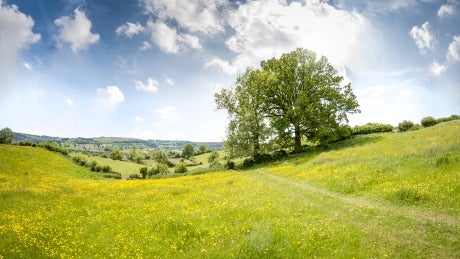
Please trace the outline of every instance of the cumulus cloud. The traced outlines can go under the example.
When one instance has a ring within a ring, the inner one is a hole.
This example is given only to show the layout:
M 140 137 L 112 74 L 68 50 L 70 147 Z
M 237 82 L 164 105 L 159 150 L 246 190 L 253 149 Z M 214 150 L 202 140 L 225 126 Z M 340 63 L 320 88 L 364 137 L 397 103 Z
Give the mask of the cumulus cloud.
M 205 64 L 206 67 L 215 66 L 230 74 L 240 71 L 246 67 L 255 65 L 262 60 L 281 55 L 298 47 L 302 47 L 310 49 L 321 55 L 326 55 L 329 59 L 333 59 L 339 62 L 343 62 L 356 44 L 361 31 L 365 29 L 366 25 L 363 17 L 355 12 L 350 12 L 337 9 L 325 2 L 319 1 L 293 2 L 289 3 L 281 0 L 277 1 L 250 1 L 241 5 L 235 10 L 230 12 L 228 16 L 228 24 L 235 33 L 226 41 L 227 48 L 237 55 L 231 60 L 225 60 L 219 57 L 214 57 Z
M 421 53 L 426 53 L 426 50 L 432 48 L 433 39 L 433 35 L 430 31 L 430 25 L 428 21 L 426 21 L 421 27 L 415 26 L 412 28 L 409 34 L 414 40 Z
M 178 51 L 184 50 L 190 47 L 191 48 L 197 49 L 201 48 L 201 44 L 199 43 L 199 39 L 195 36 L 183 33 L 178 33 L 175 29 L 170 27 L 164 23 L 158 22 L 153 22 L 149 19 L 147 26 L 151 34 L 151 38 L 152 42 L 156 43 L 161 49 L 167 53 L 172 53 L 176 54 L 180 52 Z
M 437 76 L 441 75 L 443 73 L 447 70 L 447 66 L 440 64 L 436 61 L 432 61 L 434 62 L 431 64 L 429 69 L 431 73 Z
M 108 86 L 105 88 L 99 88 L 97 89 L 98 93 L 107 98 L 108 102 L 113 105 L 124 101 L 124 96 L 121 90 L 116 86 Z
M 456 35 L 452 38 L 452 42 L 449 44 L 448 48 L 447 59 L 450 61 L 460 62 L 460 35 Z
M 192 32 L 197 32 L 209 35 L 212 35 L 224 31 L 225 21 L 221 18 L 224 16 L 223 11 L 227 4 L 227 0 L 196 0 L 192 1 L 170 0 L 145 0 L 143 1 L 146 12 L 154 14 L 163 22 L 168 20 L 175 21 L 180 27 Z
M 452 16 L 454 13 L 454 6 L 449 4 L 445 4 L 440 7 L 437 13 L 437 14 L 440 18 L 444 18 L 450 16 Z
M 153 78 L 148 78 L 146 84 L 139 80 L 135 80 L 134 83 L 135 83 L 135 87 L 137 91 L 150 92 L 152 93 L 158 91 L 158 85 L 159 85 L 158 81 Z
M 59 43 L 66 43 L 70 44 L 71 50 L 75 52 L 86 49 L 91 45 L 97 42 L 100 38 L 99 34 L 93 34 L 91 31 L 92 23 L 87 17 L 85 13 L 81 11 L 78 8 L 74 10 L 74 17 L 63 16 L 59 18 L 54 21 L 55 24 L 60 27 L 60 32 L 57 38 Z
M 139 49 L 143 51 L 146 50 L 150 49 L 151 48 L 151 44 L 149 42 L 145 41 L 143 41 L 143 42 Z
M 143 31 L 144 29 L 144 27 L 138 23 L 134 23 L 128 22 L 127 23 L 117 28 L 115 32 L 116 32 L 117 35 L 122 35 L 122 34 L 128 37 L 128 38 L 132 38 L 135 35 Z
M 13 67 L 18 55 L 20 51 L 27 48 L 41 39 L 41 35 L 39 34 L 33 33 L 32 29 L 34 26 L 34 22 L 32 18 L 19 11 L 18 7 L 15 5 L 7 5 L 0 1 L 0 74 L 0 78 L 6 79 L 11 77 L 11 73 L 10 69 Z

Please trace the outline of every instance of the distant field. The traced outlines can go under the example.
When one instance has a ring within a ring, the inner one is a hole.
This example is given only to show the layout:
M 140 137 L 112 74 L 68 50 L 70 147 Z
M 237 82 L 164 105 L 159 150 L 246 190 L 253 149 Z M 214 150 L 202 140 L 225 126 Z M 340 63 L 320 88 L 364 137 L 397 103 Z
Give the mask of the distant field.
M 89 162 L 94 161 L 96 161 L 99 165 L 103 166 L 107 165 L 111 167 L 115 172 L 117 172 L 121 173 L 123 179 L 125 179 L 129 177 L 129 175 L 134 174 L 139 174 L 140 167 L 141 168 L 145 166 L 143 165 L 125 161 L 113 160 L 109 158 L 105 158 L 97 156 L 90 156 L 77 153 L 74 154 L 71 154 L 71 156 L 78 156 L 85 157 Z
M 66 157 L 37 148 L 0 145 L 0 258 L 110 257 L 119 258 L 398 258 L 460 258 L 460 121 L 453 121 L 412 132 L 380 134 L 363 136 L 338 144 L 330 149 L 297 155 L 289 159 L 252 170 L 223 172 L 166 179 L 128 181 L 105 179 L 73 163 Z

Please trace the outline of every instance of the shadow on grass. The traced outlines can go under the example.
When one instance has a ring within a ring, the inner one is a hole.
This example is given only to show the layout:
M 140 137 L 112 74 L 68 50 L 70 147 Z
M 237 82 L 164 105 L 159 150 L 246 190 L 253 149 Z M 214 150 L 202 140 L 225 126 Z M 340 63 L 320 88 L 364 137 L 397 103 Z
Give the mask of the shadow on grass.
M 239 168 L 240 171 L 252 170 L 268 166 L 275 166 L 287 162 L 297 165 L 304 163 L 315 158 L 323 153 L 332 151 L 336 150 L 340 150 L 353 147 L 357 147 L 377 143 L 383 140 L 384 138 L 381 134 L 392 134 L 390 133 L 378 133 L 380 134 L 359 135 L 355 136 L 350 139 L 345 140 L 333 143 L 326 146 L 309 147 L 305 148 L 303 152 L 299 153 L 291 154 L 289 156 L 279 160 L 262 163 L 257 164 L 253 166 L 245 168 Z

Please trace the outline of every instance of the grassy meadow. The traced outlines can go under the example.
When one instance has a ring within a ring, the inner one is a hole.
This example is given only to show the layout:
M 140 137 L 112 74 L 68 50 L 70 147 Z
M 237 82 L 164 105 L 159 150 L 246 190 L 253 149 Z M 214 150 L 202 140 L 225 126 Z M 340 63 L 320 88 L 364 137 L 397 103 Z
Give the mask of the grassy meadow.
M 174 178 L 130 181 L 107 179 L 73 163 L 67 157 L 38 148 L 0 145 L 0 258 L 93 258 L 104 257 L 127 258 L 383 258 L 460 258 L 460 128 L 459 120 L 411 132 L 364 135 L 333 145 L 329 149 L 317 150 L 294 156 L 288 159 L 249 170 L 220 172 Z

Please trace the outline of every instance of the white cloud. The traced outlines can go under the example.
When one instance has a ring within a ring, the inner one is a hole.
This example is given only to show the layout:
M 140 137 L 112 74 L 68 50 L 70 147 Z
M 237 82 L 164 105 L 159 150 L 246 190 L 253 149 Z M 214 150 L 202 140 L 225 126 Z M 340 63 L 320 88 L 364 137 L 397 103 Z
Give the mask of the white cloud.
M 124 101 L 124 96 L 120 89 L 116 86 L 108 86 L 105 88 L 99 88 L 97 89 L 98 93 L 99 93 L 108 99 L 109 104 L 111 104 L 113 105 Z
M 428 21 L 426 21 L 421 27 L 415 26 L 412 28 L 409 34 L 414 40 L 421 53 L 426 53 L 426 50 L 432 48 L 433 36 L 431 32 L 430 31 L 430 25 Z
M 68 106 L 73 107 L 75 106 L 75 103 L 73 102 L 74 101 L 68 98 L 66 98 L 65 101 Z
M 127 23 L 123 25 L 118 27 L 115 32 L 116 32 L 117 35 L 119 35 L 123 34 L 128 37 L 131 38 L 135 35 L 143 31 L 144 29 L 144 27 L 138 23 L 134 24 L 134 23 L 127 22 Z
M 460 61 L 460 35 L 456 35 L 452 38 L 452 42 L 449 44 L 447 58 L 450 61 L 456 61 L 456 62 Z
M 151 48 L 151 44 L 149 42 L 145 41 L 144 40 L 140 48 L 139 49 L 143 51 L 146 50 L 150 49 Z
M 449 4 L 445 4 L 440 7 L 437 13 L 437 14 L 440 18 L 444 18 L 450 16 L 452 16 L 454 13 L 454 6 Z
M 0 74 L 0 78 L 4 79 L 8 79 L 12 78 L 12 73 L 11 69 L 14 67 L 19 52 L 24 49 L 35 43 L 41 39 L 41 35 L 33 33 L 32 29 L 34 26 L 34 22 L 32 18 L 19 11 L 18 7 L 15 5 L 6 5 L 0 0 Z
M 167 53 L 173 53 L 175 54 L 182 50 L 184 50 L 189 47 L 197 49 L 202 48 L 197 37 L 187 34 L 183 33 L 179 33 L 173 28 L 171 28 L 164 23 L 160 23 L 148 21 L 147 26 L 151 33 L 151 40 L 158 45 L 161 49 Z
M 180 27 L 192 32 L 198 32 L 211 35 L 224 31 L 224 26 L 225 24 L 223 11 L 227 4 L 227 0 L 196 0 L 192 1 L 172 0 L 143 0 L 146 12 L 154 14 L 158 17 L 160 21 L 174 20 Z
M 436 61 L 432 61 L 434 62 L 430 65 L 430 72 L 437 76 L 441 75 L 443 73 L 447 70 L 447 66 L 440 64 Z
M 166 77 L 165 80 L 166 83 L 171 86 L 174 86 L 175 83 L 174 80 L 170 79 L 172 78 Z
M 158 91 L 158 81 L 153 78 L 149 78 L 148 77 L 147 82 L 145 85 L 142 81 L 136 80 L 134 81 L 136 90 L 138 91 L 149 92 L 153 93 L 154 92 Z
M 95 34 L 91 33 L 91 29 L 92 25 L 91 21 L 87 18 L 85 13 L 81 11 L 78 8 L 74 10 L 74 18 L 63 16 L 55 20 L 54 23 L 60 27 L 60 32 L 57 39 L 59 43 L 63 43 L 62 42 L 70 44 L 72 52 L 76 52 L 86 49 L 92 44 L 96 43 L 100 38 L 99 34 Z
M 228 24 L 235 32 L 226 42 L 227 48 L 237 55 L 230 61 L 215 57 L 206 63 L 206 67 L 215 66 L 227 73 L 234 73 L 240 71 L 246 67 L 256 65 L 261 61 L 293 50 L 298 47 L 307 48 L 338 62 L 344 62 L 359 41 L 360 32 L 366 28 L 366 23 L 363 17 L 355 12 L 349 12 L 337 9 L 325 2 L 321 1 L 292 2 L 288 4 L 284 1 L 252 1 L 240 5 L 238 9 L 229 13 Z
M 28 62 L 24 62 L 23 65 L 23 67 L 27 69 L 28 70 L 32 70 L 32 65 Z

